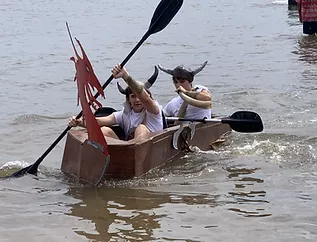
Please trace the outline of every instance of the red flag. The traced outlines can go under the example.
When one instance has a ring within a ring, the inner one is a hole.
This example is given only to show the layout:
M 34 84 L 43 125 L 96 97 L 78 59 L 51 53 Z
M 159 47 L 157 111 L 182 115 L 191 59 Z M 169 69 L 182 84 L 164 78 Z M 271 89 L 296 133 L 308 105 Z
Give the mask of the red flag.
M 102 106 L 100 102 L 96 100 L 92 93 L 92 90 L 97 89 L 98 93 L 104 97 L 104 93 L 101 85 L 98 79 L 95 74 L 92 66 L 79 40 L 75 39 L 80 47 L 83 55 L 83 58 L 80 57 L 71 38 L 72 45 L 74 49 L 77 60 L 73 57 L 70 58 L 75 64 L 76 73 L 73 81 L 77 81 L 78 95 L 78 106 L 79 100 L 81 105 L 83 114 L 83 122 L 85 122 L 88 133 L 88 139 L 93 142 L 102 147 L 102 150 L 105 155 L 109 155 L 107 144 L 105 138 L 95 117 L 91 109 L 90 110 L 90 105 L 96 110 Z M 67 28 L 70 36 L 71 37 L 68 25 L 67 24 Z

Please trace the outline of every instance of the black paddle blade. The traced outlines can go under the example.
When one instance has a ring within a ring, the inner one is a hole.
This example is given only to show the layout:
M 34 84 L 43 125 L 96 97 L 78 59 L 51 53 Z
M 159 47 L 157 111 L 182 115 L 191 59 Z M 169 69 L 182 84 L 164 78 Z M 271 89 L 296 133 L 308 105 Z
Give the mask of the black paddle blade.
M 113 113 L 113 112 L 117 112 L 116 111 L 114 108 L 108 107 L 102 107 L 98 109 L 94 114 L 95 117 L 100 117 L 107 116 Z
M 232 129 L 238 132 L 249 133 L 258 132 L 262 132 L 263 130 L 263 125 L 262 121 L 260 117 L 257 113 L 250 111 L 237 111 L 228 118 L 224 118 L 221 122 L 224 123 L 229 124 Z
M 33 164 L 31 165 L 30 165 L 14 173 L 7 177 L 9 178 L 13 178 L 13 177 L 17 178 L 22 176 L 26 174 L 27 173 L 34 175 L 37 175 L 37 168 L 36 166 L 36 170 L 34 164 Z
M 152 17 L 149 29 L 149 34 L 153 34 L 158 32 L 165 28 L 170 22 L 177 13 L 181 7 L 183 3 L 183 0 L 162 0 L 157 7 Z

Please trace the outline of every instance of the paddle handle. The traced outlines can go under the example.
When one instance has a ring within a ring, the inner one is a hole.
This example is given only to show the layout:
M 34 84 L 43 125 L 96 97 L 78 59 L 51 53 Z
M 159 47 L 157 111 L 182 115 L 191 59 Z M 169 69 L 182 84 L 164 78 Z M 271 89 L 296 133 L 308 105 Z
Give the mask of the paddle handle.
M 240 119 L 226 118 L 218 119 L 220 118 L 216 118 L 206 119 L 208 118 L 200 119 L 180 118 L 176 117 L 175 117 L 167 117 L 165 118 L 169 121 L 177 121 L 200 122 L 204 123 L 211 122 L 219 122 L 227 124 L 234 123 L 259 123 L 259 120 L 251 119 Z
M 258 132 L 262 132 L 263 130 L 263 124 L 261 119 L 259 115 L 254 112 L 250 111 L 237 111 L 229 117 L 220 119 L 221 118 L 216 118 L 206 119 L 208 118 L 200 119 L 181 118 L 175 117 L 166 117 L 167 122 L 168 121 L 179 121 L 200 122 L 204 123 L 211 122 L 216 122 L 220 123 L 227 124 L 234 130 L 238 132 L 251 133 Z
M 31 168 L 33 171 L 36 167 L 36 171 L 39 165 L 44 159 L 54 148 L 63 138 L 71 128 L 72 127 L 67 126 L 67 127 L 59 136 L 50 146 L 37 160 L 31 167 Z M 82 113 L 81 111 L 77 116 L 81 117 Z
M 121 63 L 120 64 L 122 68 L 130 59 L 139 48 L 150 35 L 150 32 L 149 29 L 138 43 L 131 51 Z M 114 78 L 112 74 L 102 86 L 103 90 L 108 86 L 113 79 Z M 97 92 L 94 97 L 97 99 L 98 98 L 100 94 Z M 79 117 L 77 115 L 77 119 L 81 117 L 81 114 Z
M 205 119 L 192 119 L 188 118 L 172 117 L 167 117 L 165 118 L 169 121 L 183 121 L 187 122 L 185 121 L 192 122 L 200 122 L 204 123 L 209 122 L 222 122 L 222 119 L 213 118 L 211 119 L 203 118 Z

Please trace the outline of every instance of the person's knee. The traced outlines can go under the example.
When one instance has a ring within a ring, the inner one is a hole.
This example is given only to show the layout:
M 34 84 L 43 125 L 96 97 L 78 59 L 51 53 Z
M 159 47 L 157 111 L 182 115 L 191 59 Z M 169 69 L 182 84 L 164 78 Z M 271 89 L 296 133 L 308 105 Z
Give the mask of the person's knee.
M 134 135 L 135 137 L 143 135 L 150 133 L 150 132 L 147 127 L 143 124 L 140 124 L 136 129 L 134 133 Z
M 109 134 L 111 129 L 108 127 L 101 127 L 101 130 L 104 135 L 105 135 Z
M 104 136 L 112 137 L 114 138 L 118 138 L 116 134 L 115 133 L 111 128 L 107 127 L 103 126 L 105 127 L 101 127 L 101 130 Z

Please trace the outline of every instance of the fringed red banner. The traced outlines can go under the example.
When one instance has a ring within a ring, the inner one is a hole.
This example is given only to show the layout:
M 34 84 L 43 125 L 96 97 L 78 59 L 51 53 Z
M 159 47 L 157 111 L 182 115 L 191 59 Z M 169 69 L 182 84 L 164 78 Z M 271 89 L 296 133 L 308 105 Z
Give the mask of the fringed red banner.
M 78 101 L 77 106 L 80 102 L 82 109 L 83 117 L 83 121 L 86 125 L 88 133 L 88 139 L 96 145 L 101 148 L 105 155 L 109 155 L 107 144 L 105 138 L 95 117 L 90 107 L 91 105 L 95 111 L 96 110 L 102 107 L 101 103 L 93 96 L 92 91 L 96 88 L 99 94 L 104 97 L 104 92 L 100 83 L 94 72 L 93 68 L 79 40 L 75 38 L 82 52 L 83 58 L 80 57 L 76 49 L 73 41 L 71 37 L 70 31 L 68 25 L 67 26 L 68 32 L 70 36 L 72 45 L 76 56 L 77 60 L 73 57 L 70 58 L 75 64 L 76 73 L 73 81 L 77 81 L 78 95 Z

